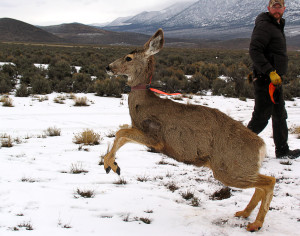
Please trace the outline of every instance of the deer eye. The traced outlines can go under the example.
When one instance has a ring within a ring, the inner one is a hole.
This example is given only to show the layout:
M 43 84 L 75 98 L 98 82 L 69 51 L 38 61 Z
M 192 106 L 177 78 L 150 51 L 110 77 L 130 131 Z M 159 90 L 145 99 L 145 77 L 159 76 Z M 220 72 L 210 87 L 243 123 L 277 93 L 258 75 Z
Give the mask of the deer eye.
M 128 56 L 124 59 L 128 62 L 133 60 L 132 59 L 132 58 Z

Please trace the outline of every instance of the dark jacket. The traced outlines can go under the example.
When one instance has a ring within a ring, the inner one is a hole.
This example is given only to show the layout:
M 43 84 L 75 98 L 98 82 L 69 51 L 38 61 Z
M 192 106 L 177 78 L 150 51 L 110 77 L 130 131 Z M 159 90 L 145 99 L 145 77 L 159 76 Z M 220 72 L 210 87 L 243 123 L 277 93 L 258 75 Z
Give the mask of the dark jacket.
M 282 75 L 286 74 L 288 65 L 288 59 L 286 45 L 286 40 L 284 32 L 285 20 L 281 18 L 280 24 L 267 12 L 261 14 L 256 18 L 254 30 L 252 34 L 250 46 L 249 50 L 250 56 L 253 62 L 254 76 L 260 75 L 264 75 L 268 77 L 270 72 L 276 70 L 278 74 L 282 76 Z

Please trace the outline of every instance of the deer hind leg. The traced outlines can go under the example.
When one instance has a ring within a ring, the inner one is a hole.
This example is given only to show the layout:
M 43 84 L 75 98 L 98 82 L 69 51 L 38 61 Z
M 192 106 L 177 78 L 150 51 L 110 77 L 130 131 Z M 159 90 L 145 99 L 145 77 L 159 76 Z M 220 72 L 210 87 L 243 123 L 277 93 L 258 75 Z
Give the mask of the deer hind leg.
M 151 147 L 155 148 L 157 150 L 161 150 L 162 148 L 162 144 L 157 141 L 151 138 L 147 137 L 147 135 L 141 131 L 137 129 L 133 128 L 129 129 L 122 129 L 117 132 L 115 138 L 114 143 L 110 151 L 105 155 L 104 160 L 104 167 L 107 173 L 109 173 L 111 169 L 112 170 L 118 174 L 120 175 L 120 169 L 118 165 L 115 161 L 115 155 L 118 150 L 124 145 L 129 142 L 133 142 L 145 145 Z
M 248 217 L 252 211 L 261 200 L 261 205 L 255 221 L 253 223 L 249 223 L 247 227 L 247 230 L 252 232 L 257 231 L 261 228 L 264 222 L 265 217 L 269 209 L 270 203 L 273 197 L 273 193 L 274 187 L 276 180 L 274 177 L 271 177 L 262 175 L 258 175 L 258 179 L 253 185 L 248 187 L 253 187 L 257 188 L 250 202 L 244 211 L 238 212 L 237 211 L 236 216 Z

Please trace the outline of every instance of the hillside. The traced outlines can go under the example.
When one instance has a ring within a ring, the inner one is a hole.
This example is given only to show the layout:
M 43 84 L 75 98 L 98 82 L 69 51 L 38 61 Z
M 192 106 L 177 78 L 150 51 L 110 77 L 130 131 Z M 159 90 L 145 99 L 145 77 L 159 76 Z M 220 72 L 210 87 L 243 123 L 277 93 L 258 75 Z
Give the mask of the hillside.
M 97 27 L 76 23 L 56 25 L 52 26 L 38 27 L 29 24 L 18 20 L 7 18 L 0 18 L 0 41 L 7 42 L 25 42 L 48 43 L 94 44 L 105 45 L 134 45 L 141 46 L 149 39 L 148 35 L 139 33 L 122 31 L 118 32 L 101 29 Z M 227 34 L 234 33 L 237 37 L 229 40 L 226 36 L 222 39 L 215 39 L 213 40 L 200 37 L 196 38 L 189 38 L 188 35 L 193 35 L 201 33 L 205 34 L 206 31 L 203 28 L 200 32 L 199 29 L 176 30 L 171 32 L 164 28 L 166 36 L 166 46 L 175 47 L 213 48 L 240 49 L 247 49 L 249 45 L 249 39 L 245 38 L 244 34 L 234 29 L 227 29 Z M 297 34 L 287 38 L 289 50 L 296 50 L 300 48 L 300 43 L 299 36 Z M 214 34 L 210 33 L 212 38 L 216 38 L 220 33 L 218 29 L 215 29 Z M 152 33 L 151 29 L 156 31 L 158 27 L 151 26 L 144 27 Z M 293 27 L 295 33 L 297 31 L 297 27 Z
M 59 37 L 64 39 L 65 41 L 70 43 L 89 44 L 107 44 L 114 45 L 112 44 L 121 45 L 141 45 L 148 40 L 148 37 L 149 36 L 137 33 L 121 32 L 112 32 L 100 29 L 95 27 L 82 24 L 78 23 L 72 23 L 70 24 L 64 24 L 52 26 L 40 27 L 42 29 Z
M 0 18 L 0 41 L 7 41 L 12 42 L 10 41 L 25 42 L 62 42 L 64 41 L 60 38 L 46 31 L 34 26 L 24 22 L 17 20 L 9 18 Z

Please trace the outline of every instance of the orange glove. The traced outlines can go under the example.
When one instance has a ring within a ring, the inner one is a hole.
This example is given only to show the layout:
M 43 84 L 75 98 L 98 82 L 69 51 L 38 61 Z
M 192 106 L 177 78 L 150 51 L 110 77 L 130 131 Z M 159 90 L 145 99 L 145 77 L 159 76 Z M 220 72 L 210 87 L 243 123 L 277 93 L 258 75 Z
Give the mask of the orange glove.
M 276 73 L 276 69 L 275 71 L 270 72 L 269 76 L 273 85 L 280 85 L 282 82 L 281 77 Z

